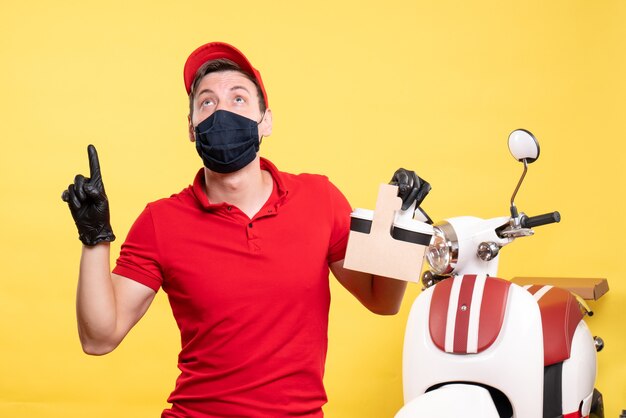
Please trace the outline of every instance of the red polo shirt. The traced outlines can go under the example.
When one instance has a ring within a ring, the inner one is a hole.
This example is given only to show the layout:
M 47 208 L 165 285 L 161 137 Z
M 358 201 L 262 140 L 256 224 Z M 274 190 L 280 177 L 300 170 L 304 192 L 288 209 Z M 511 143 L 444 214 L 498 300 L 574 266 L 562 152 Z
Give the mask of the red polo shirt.
M 203 170 L 199 171 L 193 185 L 170 197 L 149 204 L 133 225 L 122 248 L 114 273 L 139 282 L 157 291 L 161 286 L 167 294 L 181 334 L 180 375 L 168 400 L 173 407 L 163 412 L 163 417 L 321 417 L 326 396 L 322 381 L 327 347 L 327 329 L 330 298 L 328 276 L 330 263 L 344 258 L 348 235 L 351 208 L 343 195 L 323 176 L 307 174 L 294 175 L 278 171 L 269 161 L 262 159 L 261 168 L 270 172 L 274 180 L 273 192 L 263 207 L 251 220 L 237 208 L 226 203 L 212 205 L 206 197 Z

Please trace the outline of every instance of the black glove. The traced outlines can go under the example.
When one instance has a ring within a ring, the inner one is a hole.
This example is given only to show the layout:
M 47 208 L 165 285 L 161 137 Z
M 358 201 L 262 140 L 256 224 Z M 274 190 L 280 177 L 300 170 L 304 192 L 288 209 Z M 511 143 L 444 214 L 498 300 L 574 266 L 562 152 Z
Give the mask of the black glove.
M 416 202 L 416 207 L 419 207 L 421 203 L 431 189 L 430 184 L 418 176 L 417 176 L 415 172 L 401 168 L 399 168 L 394 174 L 389 184 L 398 186 L 398 195 L 402 200 L 402 210 L 406 210 L 411 206 L 413 202 Z
M 110 225 L 110 217 L 108 200 L 104 189 L 97 152 L 93 145 L 88 145 L 88 153 L 91 178 L 86 178 L 80 174 L 75 177 L 74 183 L 69 185 L 68 189 L 63 192 L 62 200 L 67 202 L 79 232 L 79 238 L 86 246 L 93 246 L 101 242 L 110 242 L 116 240 Z

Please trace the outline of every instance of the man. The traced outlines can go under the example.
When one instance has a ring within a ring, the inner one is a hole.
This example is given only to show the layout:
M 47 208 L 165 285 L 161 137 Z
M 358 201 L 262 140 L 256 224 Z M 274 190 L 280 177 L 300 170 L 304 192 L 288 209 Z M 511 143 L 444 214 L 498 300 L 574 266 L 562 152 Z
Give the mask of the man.
M 71 209 L 83 245 L 77 294 L 77 317 L 81 344 L 86 354 L 101 355 L 112 351 L 145 313 L 160 287 L 167 293 L 181 334 L 180 375 L 168 401 L 173 404 L 161 417 L 321 417 L 326 397 L 322 382 L 326 354 L 329 301 L 328 269 L 368 309 L 378 314 L 395 314 L 399 308 L 407 283 L 344 269 L 343 262 L 348 237 L 351 208 L 342 194 L 323 176 L 306 174 L 294 175 L 282 172 L 258 153 L 261 139 L 272 133 L 272 115 L 261 76 L 240 51 L 228 44 L 215 42 L 198 47 L 189 57 L 184 68 L 185 86 L 190 99 L 189 135 L 204 163 L 192 185 L 172 197 L 148 204 L 130 230 L 112 273 L 109 264 L 109 243 L 115 239 L 109 220 L 109 210 L 95 147 L 88 146 L 91 178 L 78 175 L 62 196 Z M 401 175 L 403 200 L 414 199 L 420 184 Z

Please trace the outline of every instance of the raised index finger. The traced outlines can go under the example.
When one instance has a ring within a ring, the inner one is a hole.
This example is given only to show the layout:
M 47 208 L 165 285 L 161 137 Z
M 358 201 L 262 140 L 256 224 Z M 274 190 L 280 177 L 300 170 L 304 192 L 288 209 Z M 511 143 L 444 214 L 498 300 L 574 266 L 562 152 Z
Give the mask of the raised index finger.
M 102 186 L 102 178 L 100 169 L 100 165 L 97 152 L 95 146 L 90 144 L 88 147 L 88 154 L 90 170 L 90 182 L 95 185 Z

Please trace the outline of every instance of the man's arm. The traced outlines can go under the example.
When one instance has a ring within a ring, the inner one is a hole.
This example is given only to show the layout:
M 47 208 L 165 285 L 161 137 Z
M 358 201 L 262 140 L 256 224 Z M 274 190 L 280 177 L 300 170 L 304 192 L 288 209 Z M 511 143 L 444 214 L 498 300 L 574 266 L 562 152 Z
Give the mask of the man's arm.
M 341 260 L 330 264 L 330 269 L 339 282 L 366 307 L 374 313 L 381 315 L 394 315 L 399 311 L 406 287 L 406 282 L 390 278 L 371 275 L 371 274 L 350 270 L 343 267 L 343 260 Z
M 78 174 L 62 195 L 62 200 L 67 202 L 79 233 L 79 238 L 83 243 L 77 293 L 77 316 L 79 336 L 84 351 L 89 354 L 98 355 L 106 354 L 116 348 L 128 332 L 147 310 L 156 292 L 149 288 L 133 281 L 111 273 L 110 266 L 110 242 L 116 239 L 110 224 L 109 205 L 103 183 L 98 155 L 94 145 L 88 145 L 90 179 Z
M 398 313 L 407 286 L 405 281 L 350 270 L 343 267 L 343 259 L 330 264 L 330 269 L 341 284 L 372 312 L 382 315 L 392 315 Z M 430 184 L 418 176 L 414 172 L 401 168 L 396 170 L 389 184 L 398 186 L 398 195 L 402 200 L 402 210 L 407 210 L 415 201 L 417 208 L 432 188 Z
M 77 318 L 79 335 L 82 347 L 85 353 L 93 355 L 102 355 L 110 352 L 116 348 L 130 330 L 146 312 L 155 296 L 156 292 L 150 288 L 134 281 L 110 272 L 110 246 L 108 242 L 92 246 L 83 246 L 77 292 Z

